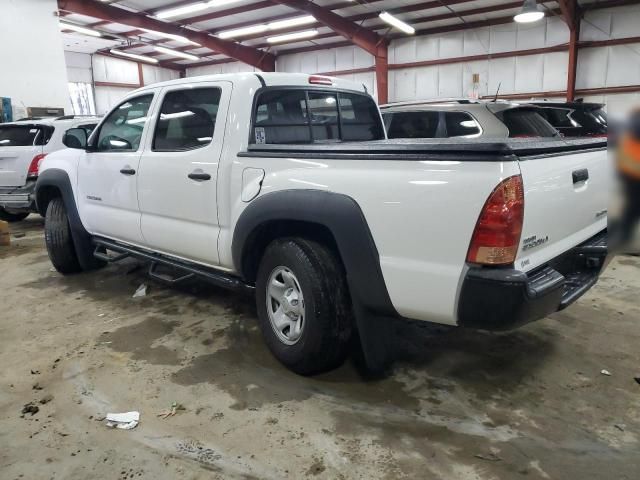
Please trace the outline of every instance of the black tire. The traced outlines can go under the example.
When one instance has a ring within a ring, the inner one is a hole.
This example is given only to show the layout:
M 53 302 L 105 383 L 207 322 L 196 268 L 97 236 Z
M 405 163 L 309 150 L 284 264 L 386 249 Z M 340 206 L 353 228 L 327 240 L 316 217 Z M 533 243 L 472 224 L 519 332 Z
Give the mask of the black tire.
M 334 369 L 343 363 L 348 352 L 353 323 L 351 308 L 345 273 L 341 264 L 329 249 L 314 241 L 295 237 L 279 239 L 269 244 L 263 256 L 257 273 L 256 286 L 256 298 L 259 323 L 264 338 L 270 350 L 278 360 L 294 372 L 303 375 L 311 375 Z M 267 287 L 271 274 L 278 267 L 285 267 L 294 274 L 299 284 L 304 300 L 304 326 L 297 342 L 292 345 L 285 343 L 279 338 L 271 324 L 269 317 L 267 302 Z
M 4 209 L 5 208 L 0 207 L 0 220 L 5 221 L 11 223 L 18 222 L 23 220 L 29 216 L 30 212 L 11 213 Z
M 48 205 L 45 217 L 45 241 L 49 257 L 55 269 L 62 274 L 68 274 L 77 273 L 82 271 L 74 246 L 67 214 L 66 208 L 62 199 L 58 197 L 51 200 Z

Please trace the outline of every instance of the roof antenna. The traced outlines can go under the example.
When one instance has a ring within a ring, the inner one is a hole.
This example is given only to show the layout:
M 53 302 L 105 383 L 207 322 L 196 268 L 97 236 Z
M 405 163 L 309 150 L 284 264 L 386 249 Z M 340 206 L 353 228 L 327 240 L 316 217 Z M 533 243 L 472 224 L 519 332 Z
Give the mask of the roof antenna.
M 495 103 L 497 102 L 499 93 L 501 86 L 501 82 L 500 82 L 497 88 L 494 98 L 492 102 Z

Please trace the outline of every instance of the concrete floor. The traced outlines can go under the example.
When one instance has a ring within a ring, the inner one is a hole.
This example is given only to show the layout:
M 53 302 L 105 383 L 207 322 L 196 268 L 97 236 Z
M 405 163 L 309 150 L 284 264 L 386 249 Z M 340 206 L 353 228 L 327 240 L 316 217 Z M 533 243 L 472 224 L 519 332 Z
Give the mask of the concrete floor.
M 284 369 L 268 354 L 257 329 L 252 300 L 202 285 L 171 289 L 148 281 L 143 270 L 134 271 L 134 261 L 89 274 L 64 278 L 51 269 L 43 243 L 42 219 L 33 216 L 14 227 L 27 235 L 0 249 L 0 479 L 113 479 L 236 478 L 399 479 L 638 479 L 640 470 L 640 385 L 633 379 L 640 374 L 640 258 L 619 257 L 594 290 L 567 311 L 508 334 L 492 334 L 406 323 L 399 326 L 396 344 L 399 360 L 389 377 L 375 381 L 363 379 L 351 363 L 332 373 L 313 378 L 298 377 Z M 109 430 L 100 419 L 108 412 L 122 412 L 140 410 L 141 424 L 131 431 Z M 187 409 L 165 420 L 156 416 L 176 401 Z M 150 285 L 147 297 L 133 300 L 132 294 L 143 281 Z M 40 412 L 21 416 L 22 406 L 35 400 Z

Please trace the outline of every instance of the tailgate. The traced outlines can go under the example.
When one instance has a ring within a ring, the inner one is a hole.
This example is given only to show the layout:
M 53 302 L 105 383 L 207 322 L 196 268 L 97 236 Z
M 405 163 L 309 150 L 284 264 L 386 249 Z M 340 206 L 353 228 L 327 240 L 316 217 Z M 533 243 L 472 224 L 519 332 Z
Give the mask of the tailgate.
M 522 238 L 515 266 L 525 272 L 540 266 L 564 253 L 607 228 L 608 195 L 612 173 L 606 149 L 587 150 L 558 154 L 521 157 L 519 161 L 525 192 L 525 213 Z
M 6 124 L 0 126 L 0 187 L 10 187 L 23 186 L 26 182 L 27 173 L 31 162 L 35 156 L 41 153 L 43 149 L 42 142 L 43 129 L 38 126 L 32 125 L 24 125 Z

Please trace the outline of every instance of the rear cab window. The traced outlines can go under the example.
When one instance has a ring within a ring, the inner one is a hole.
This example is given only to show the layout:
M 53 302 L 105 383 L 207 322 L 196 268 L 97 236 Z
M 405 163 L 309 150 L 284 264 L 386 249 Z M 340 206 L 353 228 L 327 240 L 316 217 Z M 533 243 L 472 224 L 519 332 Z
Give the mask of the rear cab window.
M 496 113 L 496 115 L 505 125 L 509 131 L 509 137 L 514 138 L 547 137 L 554 137 L 558 136 L 558 132 L 551 126 L 535 108 L 512 108 Z
M 0 125 L 0 147 L 8 147 L 41 146 L 47 144 L 53 132 L 53 127 L 48 126 L 26 125 Z
M 250 143 L 255 144 L 299 144 L 332 142 L 379 140 L 385 138 L 382 123 L 376 104 L 368 95 L 334 90 L 270 88 L 259 93 L 256 99 Z

